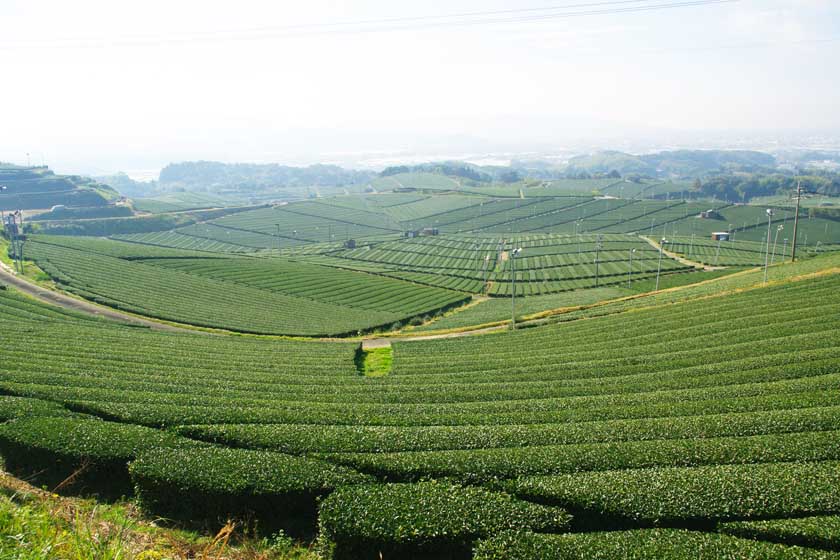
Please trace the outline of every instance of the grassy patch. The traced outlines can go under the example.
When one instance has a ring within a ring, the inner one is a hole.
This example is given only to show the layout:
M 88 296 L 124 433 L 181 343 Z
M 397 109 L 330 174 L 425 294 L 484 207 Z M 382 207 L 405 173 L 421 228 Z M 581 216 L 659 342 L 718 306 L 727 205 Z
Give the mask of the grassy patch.
M 0 558 L 13 558 L 17 560 L 39 560 L 46 557 L 57 558 L 117 560 L 180 560 L 190 558 L 242 560 L 313 560 L 317 558 L 308 548 L 296 543 L 281 533 L 268 538 L 253 538 L 250 530 L 229 522 L 215 536 L 162 528 L 141 516 L 131 503 L 104 505 L 91 500 L 60 497 L 34 488 L 19 480 L 0 473 Z
M 389 374 L 392 368 L 393 356 L 391 347 L 381 347 L 383 348 L 359 349 L 356 354 L 355 361 L 357 369 L 361 375 L 372 377 L 381 377 Z
M 27 252 L 26 253 L 27 245 L 24 243 L 23 277 L 41 285 L 52 285 L 51 278 L 39 267 L 32 260 L 26 260 Z M 10 243 L 8 239 L 0 236 L 0 261 L 11 269 L 17 271 L 17 264 L 12 258 L 9 253 L 10 247 Z

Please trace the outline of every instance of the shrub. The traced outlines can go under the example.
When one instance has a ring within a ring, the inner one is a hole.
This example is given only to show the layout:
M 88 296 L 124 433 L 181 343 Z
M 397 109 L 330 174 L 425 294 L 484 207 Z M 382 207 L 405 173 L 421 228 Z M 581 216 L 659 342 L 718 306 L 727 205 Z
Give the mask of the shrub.
M 143 453 L 129 467 L 141 505 L 150 512 L 191 523 L 213 523 L 233 517 L 257 517 L 268 526 L 296 534 L 304 534 L 313 527 L 317 499 L 340 485 L 371 482 L 371 478 L 350 469 L 315 460 L 272 452 L 210 447 L 195 449 L 160 448 Z
M 61 405 L 54 402 L 31 398 L 10 396 L 0 396 L 0 422 L 4 422 L 16 418 L 42 416 L 71 416 L 74 414 Z
M 672 560 L 696 560 L 759 558 L 765 560 L 786 559 L 826 559 L 834 556 L 818 551 L 769 543 L 757 542 L 724 535 L 673 529 L 647 529 L 601 533 L 588 533 L 556 535 L 531 533 L 522 535 L 503 534 L 479 543 L 475 550 L 474 560 L 530 560 L 538 558 L 544 560 L 560 559 L 567 560 L 599 558 L 631 558 L 635 560 L 657 560 L 665 558 Z
M 761 518 L 815 514 L 840 510 L 840 463 L 833 461 L 808 463 L 776 463 L 752 465 L 730 465 L 684 468 L 641 469 L 526 478 L 501 484 L 504 488 L 523 498 L 565 507 L 575 514 L 598 516 L 602 529 L 610 519 L 648 525 L 679 524 L 710 527 L 713 520 Z
M 15 419 L 0 426 L 0 452 L 5 460 L 6 469 L 16 474 L 33 478 L 35 482 L 52 487 L 65 482 L 64 486 L 76 493 L 95 493 L 107 498 L 130 494 L 131 486 L 126 464 L 142 451 L 154 447 L 198 446 L 205 445 L 164 431 L 138 426 L 115 423 L 89 418 L 53 417 L 36 417 Z
M 721 523 L 717 529 L 721 532 L 736 536 L 787 544 L 819 548 L 840 552 L 840 515 L 825 515 L 810 517 Z
M 563 530 L 571 519 L 564 510 L 519 501 L 507 494 L 474 487 L 464 487 L 436 481 L 413 484 L 362 485 L 339 489 L 321 504 L 319 522 L 320 530 L 319 543 L 323 551 L 338 559 L 380 558 L 380 553 L 388 557 L 404 558 L 414 552 L 453 557 L 468 557 L 471 544 L 475 539 L 508 530 Z
M 840 430 L 738 437 L 679 439 L 665 439 L 645 441 L 624 441 L 568 445 L 390 453 L 352 453 L 326 455 L 332 460 L 390 480 L 408 481 L 431 477 L 451 477 L 472 482 L 511 478 L 527 475 L 545 475 L 589 471 L 604 471 L 658 467 L 682 467 L 739 463 L 840 460 Z

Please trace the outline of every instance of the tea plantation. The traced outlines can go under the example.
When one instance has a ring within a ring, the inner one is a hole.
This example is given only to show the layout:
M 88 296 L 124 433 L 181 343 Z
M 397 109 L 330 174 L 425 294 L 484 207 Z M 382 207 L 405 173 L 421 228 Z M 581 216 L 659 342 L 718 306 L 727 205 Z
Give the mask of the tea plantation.
M 216 258 L 199 252 L 88 238 L 37 236 L 26 243 L 27 254 L 61 287 L 88 300 L 135 313 L 196 326 L 259 334 L 325 336 L 345 335 L 380 328 L 459 305 L 469 299 L 468 295 L 450 290 L 410 283 L 396 279 L 280 259 Z
M 101 320 L 37 303 L 8 289 L 0 291 L 0 452 L 9 471 L 48 486 L 70 479 L 61 491 L 134 499 L 145 512 L 174 524 L 215 530 L 230 517 L 259 519 L 261 531 L 282 530 L 311 544 L 326 558 L 639 558 L 840 558 L 840 254 L 824 254 L 801 262 L 771 267 L 767 284 L 758 269 L 654 293 L 593 302 L 558 313 L 545 325 L 477 336 L 393 342 L 390 374 L 369 378 L 358 370 L 359 342 L 158 331 Z M 307 263 L 204 254 L 141 245 L 135 255 L 121 242 L 59 242 L 47 237 L 26 242 L 36 261 L 67 290 L 150 315 L 177 317 L 249 332 L 282 332 L 281 325 L 295 324 L 300 332 L 339 332 L 459 301 L 460 293 L 392 278 L 396 260 L 430 277 L 475 277 L 473 265 L 486 250 L 498 254 L 498 238 L 450 236 L 370 249 L 343 249 Z M 582 268 L 576 238 L 523 234 L 523 270 Z M 637 238 L 603 237 L 604 275 L 628 276 L 618 264 L 636 247 L 639 279 L 648 274 L 658 252 Z M 314 264 L 318 259 L 356 261 L 385 271 L 374 275 Z M 358 297 L 353 279 L 371 276 L 375 301 Z M 508 261 L 499 260 L 494 281 L 504 286 Z M 528 286 L 568 280 L 523 277 Z M 580 250 L 591 252 L 598 238 L 585 236 Z M 331 213 L 311 203 L 310 213 Z

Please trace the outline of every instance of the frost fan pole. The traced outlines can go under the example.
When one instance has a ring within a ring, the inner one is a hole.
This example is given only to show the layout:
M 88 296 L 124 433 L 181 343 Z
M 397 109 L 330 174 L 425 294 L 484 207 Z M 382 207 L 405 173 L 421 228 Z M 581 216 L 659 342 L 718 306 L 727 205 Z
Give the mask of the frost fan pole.
M 795 262 L 796 257 L 797 235 L 799 216 L 801 196 L 802 196 L 801 180 L 797 183 L 796 200 L 796 207 L 794 221 L 794 225 L 792 243 L 792 249 L 791 262 Z
M 511 269 L 512 277 L 511 275 L 512 295 L 512 316 L 511 329 L 514 330 L 516 329 L 515 300 L 516 291 L 515 290 L 515 259 L 517 255 L 521 252 L 522 248 L 518 248 L 511 251 Z

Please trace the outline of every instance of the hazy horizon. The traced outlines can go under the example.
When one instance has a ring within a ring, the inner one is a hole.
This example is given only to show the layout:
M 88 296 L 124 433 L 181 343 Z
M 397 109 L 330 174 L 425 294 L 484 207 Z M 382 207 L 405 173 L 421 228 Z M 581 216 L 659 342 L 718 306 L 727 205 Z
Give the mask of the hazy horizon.
M 830 71 L 840 53 L 840 4 L 829 0 L 651 1 L 577 2 L 433 1 L 413 6 L 366 0 L 348 6 L 326 1 L 297 4 L 241 1 L 234 6 L 197 2 L 13 1 L 0 4 L 0 64 L 12 79 L 0 90 L 3 124 L 0 134 L 0 161 L 46 163 L 60 171 L 93 173 L 158 169 L 169 162 L 196 159 L 304 164 L 320 161 L 354 166 L 437 156 L 495 157 L 506 154 L 557 154 L 601 148 L 641 151 L 666 147 L 840 146 L 840 113 L 836 106 L 838 75 Z

